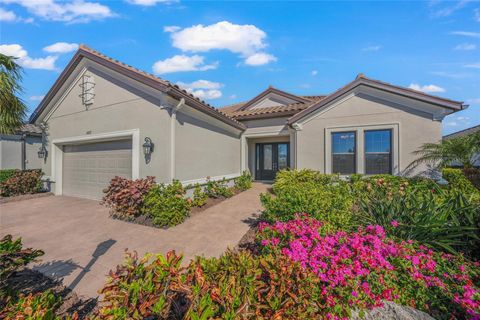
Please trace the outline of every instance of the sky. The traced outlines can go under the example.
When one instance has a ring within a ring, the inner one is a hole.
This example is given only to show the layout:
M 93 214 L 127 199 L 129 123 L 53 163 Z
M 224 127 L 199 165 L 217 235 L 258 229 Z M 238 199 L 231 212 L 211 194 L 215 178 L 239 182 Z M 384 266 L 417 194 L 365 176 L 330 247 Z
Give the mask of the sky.
M 358 73 L 364 73 L 368 77 L 455 100 L 463 101 L 471 107 L 444 118 L 443 125 L 446 134 L 480 124 L 480 1 L 338 2 L 209 1 L 137 0 L 102 1 L 98 0 L 0 0 L 0 52 L 19 57 L 18 61 L 24 69 L 22 97 L 32 112 L 57 78 L 81 43 L 118 60 L 178 84 L 216 107 L 251 99 L 270 85 L 295 94 L 308 95 L 328 94 L 353 80 Z

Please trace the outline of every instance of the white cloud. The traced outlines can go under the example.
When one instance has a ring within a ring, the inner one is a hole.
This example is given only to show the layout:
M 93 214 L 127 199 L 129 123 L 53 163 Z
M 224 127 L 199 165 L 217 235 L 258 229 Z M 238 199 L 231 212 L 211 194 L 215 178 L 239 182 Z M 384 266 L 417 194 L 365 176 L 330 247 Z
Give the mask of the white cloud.
M 458 126 L 465 126 L 470 124 L 471 122 L 469 117 L 463 116 L 456 116 L 458 117 L 454 117 L 452 120 L 446 122 L 446 125 L 449 126 L 455 127 Z M 451 117 L 449 118 L 451 119 Z
M 236 99 L 237 97 L 237 95 L 235 94 L 233 94 L 229 96 L 229 99 Z
M 157 4 L 158 3 L 167 3 L 176 2 L 173 0 L 127 0 L 128 3 L 136 5 L 145 6 L 153 6 Z
M 51 70 L 55 70 L 55 63 L 57 59 L 57 56 L 49 56 L 42 58 L 31 58 L 28 53 L 21 45 L 17 44 L 8 44 L 4 45 L 0 45 L 0 53 L 18 58 L 18 63 L 25 68 L 36 69 Z
M 476 105 L 477 104 L 479 104 L 480 106 L 480 98 L 473 98 L 475 99 L 471 99 L 467 100 L 468 103 Z
M 35 96 L 36 95 L 32 96 L 31 95 L 30 100 L 35 101 L 41 101 L 45 96 L 46 95 L 41 95 Z
M 272 55 L 262 51 L 267 45 L 265 41 L 267 36 L 265 32 L 253 25 L 239 25 L 226 21 L 222 21 L 211 25 L 203 25 L 201 24 L 182 29 L 169 27 L 163 30 L 171 33 L 172 43 L 173 46 L 187 52 L 206 52 L 212 50 L 226 50 L 238 54 L 245 59 L 245 63 L 251 65 L 262 65 L 269 62 L 276 61 L 276 58 Z
M 362 51 L 369 52 L 373 52 L 378 51 L 382 48 L 381 47 L 380 45 L 373 45 L 375 46 L 370 46 L 362 48 Z
M 445 123 L 447 126 L 454 126 L 452 127 L 458 126 L 458 122 L 454 121 L 449 121 Z
M 452 6 L 448 6 L 438 10 L 433 13 L 433 16 L 436 17 L 447 17 L 451 15 L 455 12 L 463 8 L 467 5 L 470 0 L 460 0 L 462 1 L 455 2 Z
M 170 33 L 171 32 L 175 32 L 181 29 L 181 27 L 177 26 L 166 26 L 163 28 L 164 32 Z
M 201 99 L 210 100 L 219 98 L 222 96 L 222 92 L 219 90 L 223 85 L 223 84 L 206 80 L 198 80 L 191 83 L 177 82 L 177 84 L 188 92 L 191 93 Z
M 195 71 L 204 71 L 217 68 L 218 62 L 210 64 L 204 64 L 204 56 L 195 55 L 191 56 L 183 55 L 176 55 L 168 59 L 160 60 L 154 63 L 153 68 L 154 73 L 159 74 L 163 74 L 176 72 Z
M 184 88 L 199 89 L 219 89 L 224 86 L 223 85 L 222 83 L 209 81 L 210 80 L 198 80 L 191 83 L 177 82 L 178 85 Z
M 70 23 L 88 22 L 92 20 L 100 20 L 106 18 L 115 16 L 108 6 L 98 3 L 81 0 L 67 1 L 43 0 L 3 0 L 4 3 L 11 4 L 17 4 L 23 7 L 32 14 L 45 20 L 56 21 L 60 21 Z
M 475 63 L 463 65 L 465 66 L 463 67 L 470 68 L 480 69 L 480 62 Z
M 318 71 L 316 70 L 312 70 L 311 73 L 312 76 L 316 76 L 318 73 Z
M 474 12 L 474 19 L 479 22 L 480 22 L 480 9 L 475 9 Z
M 463 43 L 458 45 L 453 49 L 457 50 L 468 51 L 477 49 L 475 44 L 467 43 Z
M 465 36 L 467 37 L 480 38 L 480 32 L 461 31 L 452 31 L 454 32 L 450 32 L 450 34 L 455 35 Z
M 78 49 L 79 45 L 76 43 L 57 42 L 51 45 L 44 47 L 43 50 L 50 53 L 66 53 L 74 51 Z
M 18 20 L 16 15 L 13 11 L 9 11 L 2 8 L 0 8 L 0 21 L 11 22 Z
M 245 64 L 253 66 L 257 66 L 267 64 L 271 62 L 277 61 L 276 57 L 270 54 L 262 52 L 261 52 L 251 55 L 245 59 Z
M 423 92 L 428 93 L 439 93 L 447 91 L 443 88 L 433 84 L 420 86 L 419 84 L 413 83 L 409 85 L 409 88 L 414 90 Z

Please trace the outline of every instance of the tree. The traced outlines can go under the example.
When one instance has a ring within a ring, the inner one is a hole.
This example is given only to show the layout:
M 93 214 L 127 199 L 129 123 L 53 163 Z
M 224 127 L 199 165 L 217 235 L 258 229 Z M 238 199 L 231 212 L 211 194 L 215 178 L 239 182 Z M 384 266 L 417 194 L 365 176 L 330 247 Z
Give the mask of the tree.
M 438 143 L 429 143 L 423 144 L 421 148 L 413 153 L 419 157 L 408 166 L 407 170 L 415 167 L 422 163 L 428 164 L 442 168 L 458 163 L 464 168 L 472 168 L 474 165 L 475 157 L 480 151 L 480 131 L 479 131 L 472 134 L 449 139 L 445 139 Z
M 0 54 L 0 133 L 7 134 L 13 133 L 22 125 L 26 115 L 26 107 L 22 100 L 17 95 L 23 91 L 20 83 L 22 79 L 22 69 L 17 63 L 15 57 L 7 56 L 3 54 Z

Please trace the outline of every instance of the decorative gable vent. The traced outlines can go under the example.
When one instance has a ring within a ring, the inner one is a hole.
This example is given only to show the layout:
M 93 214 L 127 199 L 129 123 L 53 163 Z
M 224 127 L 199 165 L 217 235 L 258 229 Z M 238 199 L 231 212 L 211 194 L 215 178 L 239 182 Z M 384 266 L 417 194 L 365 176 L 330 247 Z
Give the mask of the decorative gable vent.
M 80 86 L 82 90 L 80 96 L 82 100 L 82 104 L 87 107 L 93 104 L 94 103 L 95 91 L 94 89 L 95 87 L 94 77 L 89 75 L 84 74 L 82 78 L 82 82 L 81 82 Z

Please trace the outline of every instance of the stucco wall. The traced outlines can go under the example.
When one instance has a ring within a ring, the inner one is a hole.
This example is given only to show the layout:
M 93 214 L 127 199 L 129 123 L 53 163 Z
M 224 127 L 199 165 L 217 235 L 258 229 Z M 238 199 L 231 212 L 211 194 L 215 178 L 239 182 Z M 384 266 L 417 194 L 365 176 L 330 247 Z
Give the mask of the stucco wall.
M 95 83 L 95 97 L 93 105 L 86 107 L 82 104 L 80 80 L 76 83 L 57 108 L 47 119 L 48 141 L 48 149 L 50 154 L 52 149 L 51 144 L 53 140 L 80 136 L 136 129 L 140 129 L 140 146 L 143 142 L 145 137 L 150 137 L 155 145 L 155 151 L 151 156 L 151 161 L 147 164 L 142 153 L 142 149 L 138 150 L 140 159 L 139 176 L 156 176 L 158 181 L 169 181 L 169 147 L 170 139 L 169 132 L 170 117 L 168 111 L 161 108 L 162 104 L 167 104 L 166 97 L 159 94 L 157 99 L 148 95 L 129 84 L 117 80 L 112 76 L 95 69 L 89 69 L 86 74 L 93 75 Z M 49 155 L 43 169 L 47 175 L 51 175 L 51 162 L 53 156 Z
M 223 126 L 212 119 L 205 118 L 201 113 L 188 107 L 184 107 L 178 112 L 176 118 L 175 149 L 175 157 L 176 161 L 175 170 L 175 178 L 183 181 L 188 180 L 201 179 L 208 176 L 212 177 L 237 174 L 240 173 L 240 132 Z
M 11 135 L 2 135 L 0 138 L 0 169 L 22 169 L 21 160 L 21 153 L 22 143 L 20 135 L 15 136 Z M 42 160 L 38 158 L 38 151 L 41 145 L 41 137 L 27 136 L 25 141 L 26 143 L 25 147 L 26 151 L 26 169 L 35 169 L 42 168 Z
M 395 104 L 388 104 L 363 96 L 353 96 L 329 110 L 310 119 L 303 124 L 303 129 L 297 132 L 297 168 L 310 168 L 324 172 L 327 167 L 326 161 L 331 161 L 330 157 L 326 157 L 326 132 L 330 129 L 345 127 L 362 127 L 367 130 L 369 126 L 382 125 L 398 126 L 398 163 L 397 172 L 402 172 L 416 157 L 411 153 L 416 150 L 424 143 L 441 141 L 441 122 L 432 120 L 433 116 L 401 107 Z M 363 158 L 363 149 L 358 151 Z M 419 170 L 425 169 L 422 166 Z

